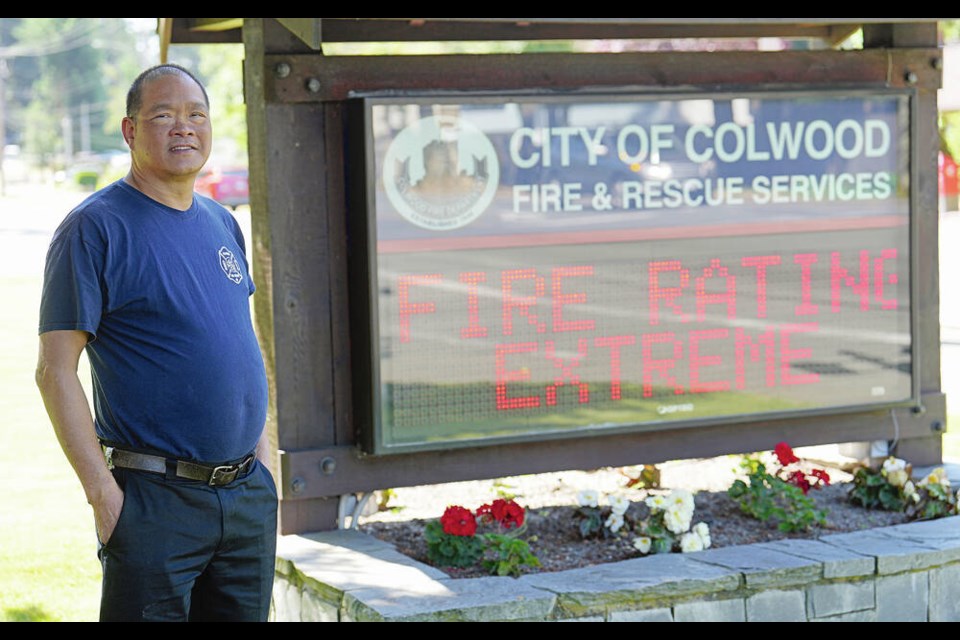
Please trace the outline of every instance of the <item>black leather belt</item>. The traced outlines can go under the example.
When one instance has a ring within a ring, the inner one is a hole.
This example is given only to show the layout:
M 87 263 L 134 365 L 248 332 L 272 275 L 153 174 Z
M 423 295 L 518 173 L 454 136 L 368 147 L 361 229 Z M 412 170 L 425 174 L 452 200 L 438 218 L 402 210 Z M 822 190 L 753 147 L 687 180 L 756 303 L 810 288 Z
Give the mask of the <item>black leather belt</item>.
M 227 485 L 246 474 L 252 467 L 256 456 L 251 454 L 238 464 L 213 466 L 186 461 L 170 459 L 158 456 L 127 451 L 107 446 L 104 451 L 109 468 L 115 467 L 152 472 L 165 475 L 170 474 L 179 478 L 201 481 L 211 486 L 218 487 Z

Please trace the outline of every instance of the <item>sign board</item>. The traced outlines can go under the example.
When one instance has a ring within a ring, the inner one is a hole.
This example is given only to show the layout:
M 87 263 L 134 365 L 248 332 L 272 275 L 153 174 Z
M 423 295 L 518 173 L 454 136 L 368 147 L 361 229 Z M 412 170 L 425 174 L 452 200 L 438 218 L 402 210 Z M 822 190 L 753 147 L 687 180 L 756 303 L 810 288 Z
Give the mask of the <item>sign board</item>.
M 635 95 L 369 97 L 357 100 L 359 179 L 352 213 L 354 320 L 362 333 L 355 363 L 364 446 L 376 454 L 699 425 L 895 406 L 916 402 L 911 276 L 910 93 L 901 92 L 827 92 Z

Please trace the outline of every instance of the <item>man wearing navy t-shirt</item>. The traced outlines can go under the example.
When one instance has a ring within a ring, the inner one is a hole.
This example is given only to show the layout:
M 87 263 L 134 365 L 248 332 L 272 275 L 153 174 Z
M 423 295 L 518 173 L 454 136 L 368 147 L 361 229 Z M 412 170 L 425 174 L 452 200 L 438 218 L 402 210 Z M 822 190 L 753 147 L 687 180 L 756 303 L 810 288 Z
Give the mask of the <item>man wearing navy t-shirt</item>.
M 262 621 L 267 619 L 275 564 L 277 493 L 267 465 L 269 456 L 264 427 L 268 399 L 264 365 L 251 322 L 249 299 L 255 288 L 248 272 L 243 235 L 232 215 L 221 206 L 193 192 L 195 178 L 210 154 L 212 131 L 207 93 L 195 76 L 177 65 L 159 65 L 142 73 L 131 86 L 121 130 L 131 152 L 131 170 L 125 178 L 93 194 L 65 217 L 48 250 L 40 315 L 40 349 L 36 380 L 59 442 L 78 476 L 93 511 L 103 571 L 101 620 L 191 620 Z M 94 412 L 90 410 L 77 373 L 78 360 L 85 349 L 93 376 Z

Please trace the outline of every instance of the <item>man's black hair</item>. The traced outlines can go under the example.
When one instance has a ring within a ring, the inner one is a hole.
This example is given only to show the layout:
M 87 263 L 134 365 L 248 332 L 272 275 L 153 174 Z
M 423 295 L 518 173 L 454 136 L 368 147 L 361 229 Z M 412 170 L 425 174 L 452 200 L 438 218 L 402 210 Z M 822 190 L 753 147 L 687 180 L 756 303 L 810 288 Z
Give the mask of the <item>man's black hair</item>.
M 209 99 L 205 87 L 195 75 L 180 65 L 169 63 L 165 63 L 146 69 L 134 80 L 127 94 L 126 107 L 126 116 L 134 119 L 142 105 L 142 96 L 143 86 L 147 82 L 163 76 L 176 75 L 186 76 L 192 80 L 200 87 L 203 94 L 205 103 L 209 108 Z

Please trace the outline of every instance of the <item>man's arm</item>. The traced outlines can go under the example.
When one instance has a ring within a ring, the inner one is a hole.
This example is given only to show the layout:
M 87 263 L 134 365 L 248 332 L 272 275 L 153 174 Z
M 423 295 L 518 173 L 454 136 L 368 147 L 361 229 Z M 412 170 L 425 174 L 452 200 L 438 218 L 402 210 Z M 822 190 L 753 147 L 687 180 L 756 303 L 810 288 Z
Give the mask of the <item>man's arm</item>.
M 270 446 L 268 435 L 266 427 L 265 426 L 258 443 L 255 451 L 257 459 L 273 473 L 274 458 L 272 450 Z
M 77 373 L 80 354 L 88 340 L 88 333 L 81 331 L 53 331 L 41 334 L 36 380 L 48 414 L 61 447 L 83 486 L 89 504 L 93 507 L 97 531 L 101 541 L 106 543 L 112 534 L 123 504 L 123 493 L 107 467 L 101 446 L 97 438 L 89 405 Z

